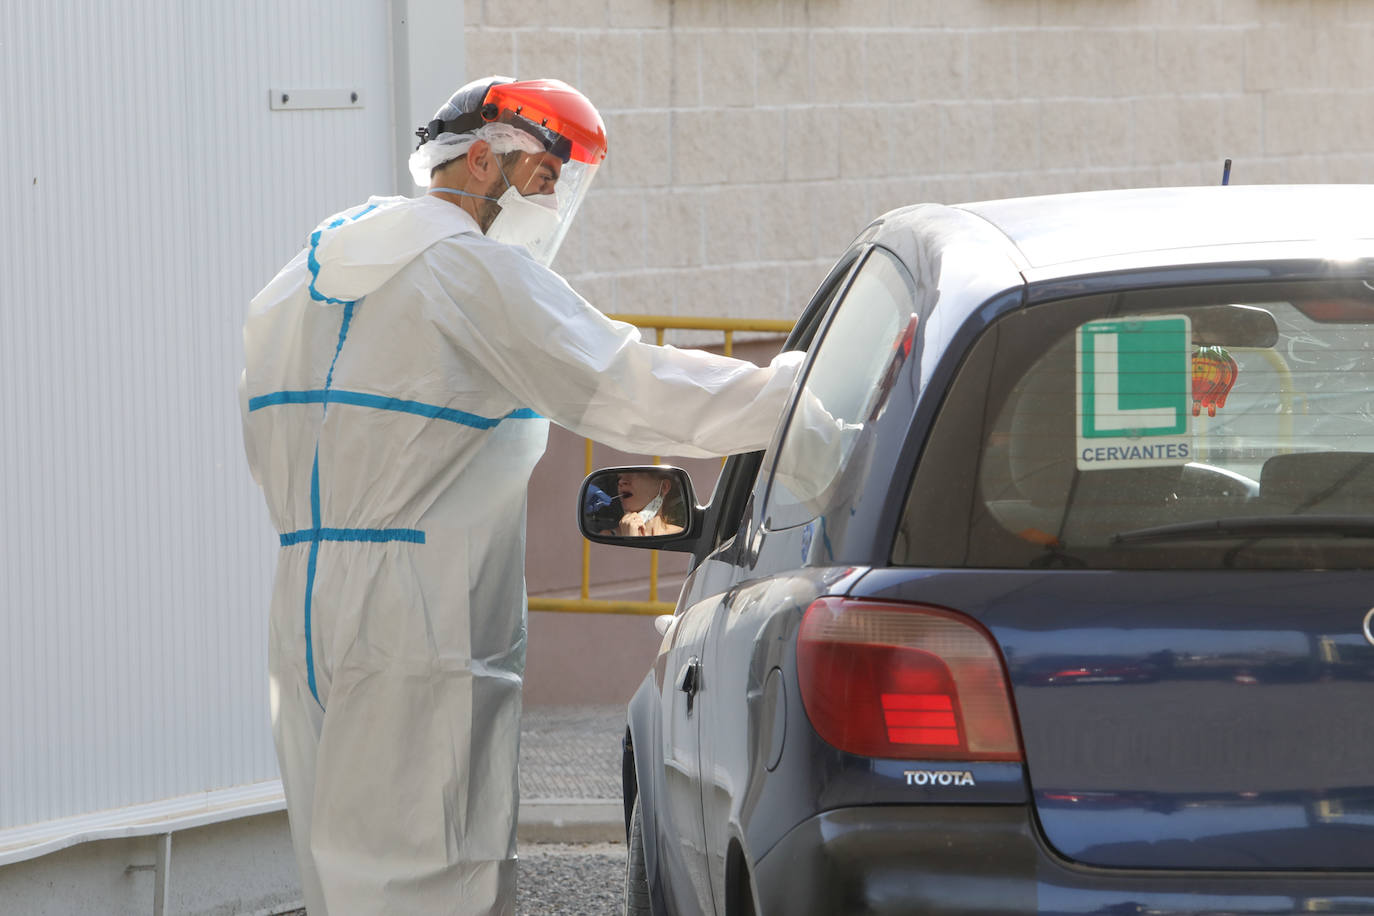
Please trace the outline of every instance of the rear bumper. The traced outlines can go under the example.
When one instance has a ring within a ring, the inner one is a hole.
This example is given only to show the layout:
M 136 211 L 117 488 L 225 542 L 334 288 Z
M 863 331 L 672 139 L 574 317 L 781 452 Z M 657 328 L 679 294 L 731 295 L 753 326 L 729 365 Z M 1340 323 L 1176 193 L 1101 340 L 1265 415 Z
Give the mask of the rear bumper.
M 1135 871 L 1070 866 L 1042 847 L 1024 806 L 872 806 L 837 809 L 812 817 L 793 829 L 755 865 L 752 876 L 761 916 L 807 916 L 825 914 L 1023 914 L 1160 914 L 1195 914 L 1374 913 L 1374 873 L 1327 873 Z

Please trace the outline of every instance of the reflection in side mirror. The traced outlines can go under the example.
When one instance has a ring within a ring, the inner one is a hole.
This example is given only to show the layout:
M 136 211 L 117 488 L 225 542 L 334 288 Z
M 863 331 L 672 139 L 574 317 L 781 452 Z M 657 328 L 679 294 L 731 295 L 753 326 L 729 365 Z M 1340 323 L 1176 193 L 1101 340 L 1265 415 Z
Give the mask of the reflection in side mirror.
M 599 542 L 616 543 L 647 539 L 655 546 L 665 546 L 664 541 L 685 540 L 691 536 L 695 504 L 690 478 L 684 470 L 662 464 L 602 469 L 584 479 L 579 495 L 579 527 L 584 536 Z

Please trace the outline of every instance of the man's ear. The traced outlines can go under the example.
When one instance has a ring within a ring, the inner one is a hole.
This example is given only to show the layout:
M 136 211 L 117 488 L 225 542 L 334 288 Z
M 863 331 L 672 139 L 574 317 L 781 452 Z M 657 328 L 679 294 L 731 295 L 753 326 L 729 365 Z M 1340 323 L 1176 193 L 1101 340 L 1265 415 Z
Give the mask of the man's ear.
M 485 184 L 494 178 L 496 171 L 496 159 L 488 142 L 479 139 L 470 146 L 466 158 L 468 172 L 480 183 Z

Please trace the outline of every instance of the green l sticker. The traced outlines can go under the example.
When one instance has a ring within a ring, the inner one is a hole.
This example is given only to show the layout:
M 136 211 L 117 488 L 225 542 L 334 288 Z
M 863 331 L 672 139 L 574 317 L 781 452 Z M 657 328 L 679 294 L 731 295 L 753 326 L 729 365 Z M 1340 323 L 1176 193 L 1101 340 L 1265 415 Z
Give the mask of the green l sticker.
M 1090 322 L 1079 328 L 1077 337 L 1079 466 L 1093 468 L 1179 464 L 1190 459 L 1189 439 L 1191 414 L 1191 327 L 1187 315 L 1171 315 Z M 1108 447 L 1109 440 L 1133 440 L 1131 447 Z

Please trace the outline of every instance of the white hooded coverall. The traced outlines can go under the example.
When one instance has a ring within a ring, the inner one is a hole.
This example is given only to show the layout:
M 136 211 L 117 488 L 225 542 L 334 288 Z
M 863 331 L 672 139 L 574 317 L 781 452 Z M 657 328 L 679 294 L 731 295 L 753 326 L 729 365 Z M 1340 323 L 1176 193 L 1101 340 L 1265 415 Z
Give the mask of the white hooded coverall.
M 273 727 L 307 908 L 312 916 L 355 914 L 514 913 L 518 746 L 525 636 L 524 549 L 527 481 L 546 444 L 548 421 L 629 452 L 709 456 L 763 448 L 776 424 L 802 354 L 782 354 L 767 368 L 706 353 L 646 345 L 633 326 L 610 320 L 522 250 L 488 240 L 465 210 L 436 197 L 375 199 L 322 223 L 303 250 L 254 299 L 244 330 L 246 363 L 241 392 L 246 452 L 282 543 L 270 616 L 269 661 Z

